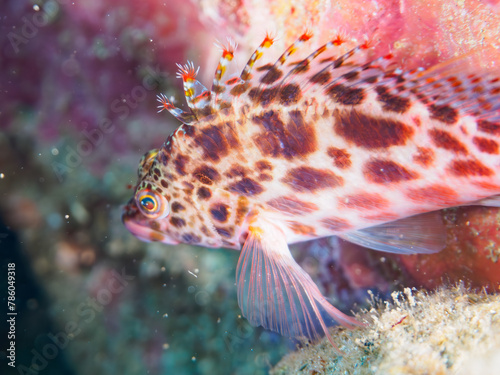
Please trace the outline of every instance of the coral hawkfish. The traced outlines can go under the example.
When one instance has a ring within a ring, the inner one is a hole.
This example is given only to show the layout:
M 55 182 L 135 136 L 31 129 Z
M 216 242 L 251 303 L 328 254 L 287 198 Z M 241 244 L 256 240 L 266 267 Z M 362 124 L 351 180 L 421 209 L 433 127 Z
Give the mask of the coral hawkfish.
M 209 247 L 225 247 L 241 250 L 236 273 L 238 301 L 244 315 L 250 322 L 285 335 L 315 338 L 324 333 L 335 347 L 327 327 L 335 322 L 351 327 L 361 324 L 329 304 L 309 275 L 293 260 L 288 244 L 334 235 L 372 249 L 405 254 L 437 252 L 445 246 L 445 236 L 440 216 L 432 213 L 447 207 L 471 204 L 497 204 L 491 197 L 500 194 L 500 78 L 494 74 L 468 71 L 455 61 L 430 68 L 405 71 L 395 65 L 391 56 L 370 58 L 371 47 L 368 42 L 340 52 L 345 39 L 337 37 L 312 52 L 305 47 L 312 35 L 306 32 L 276 60 L 266 57 L 275 40 L 268 35 L 251 56 L 243 70 L 236 73 L 233 42 L 221 47 L 223 52 L 210 91 L 196 80 L 197 71 L 192 63 L 179 67 L 189 112 L 177 108 L 163 95 L 159 96 L 160 110 L 166 109 L 183 123 L 160 147 L 147 153 L 140 162 L 135 193 L 124 209 L 123 220 L 127 228 L 141 240 L 176 244 L 181 242 Z

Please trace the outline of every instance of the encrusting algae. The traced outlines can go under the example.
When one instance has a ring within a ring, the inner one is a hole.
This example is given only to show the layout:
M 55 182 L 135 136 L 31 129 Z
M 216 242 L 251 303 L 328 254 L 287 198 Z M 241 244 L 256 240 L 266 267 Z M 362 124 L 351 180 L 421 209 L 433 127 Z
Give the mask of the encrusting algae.
M 497 375 L 500 367 L 500 295 L 476 294 L 461 286 L 450 288 L 442 288 L 431 294 L 406 288 L 403 293 L 393 292 L 393 303 L 377 301 L 372 298 L 372 309 L 357 317 L 362 321 L 370 322 L 367 327 L 354 330 L 347 330 L 342 327 L 333 328 L 331 334 L 335 337 L 343 356 L 339 356 L 325 338 L 315 345 L 305 345 L 282 359 L 271 371 L 270 375 L 312 375 L 341 374 L 364 375 L 372 374 L 409 375 L 433 374 L 448 375 Z

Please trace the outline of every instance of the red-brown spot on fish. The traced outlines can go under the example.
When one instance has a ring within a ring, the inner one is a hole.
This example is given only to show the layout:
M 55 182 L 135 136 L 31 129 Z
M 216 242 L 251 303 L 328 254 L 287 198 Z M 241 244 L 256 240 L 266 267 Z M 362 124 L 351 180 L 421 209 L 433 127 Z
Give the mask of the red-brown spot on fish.
M 490 182 L 480 181 L 475 181 L 477 182 L 472 182 L 472 184 L 482 189 L 492 191 L 494 192 L 498 192 L 500 189 L 500 185 L 491 183 Z
M 411 200 L 419 204 L 427 203 L 428 204 L 448 206 L 451 205 L 455 205 L 459 203 L 459 197 L 457 193 L 452 189 L 443 185 L 436 184 L 434 185 L 428 186 L 420 188 L 414 188 L 410 189 L 406 192 L 406 196 Z
M 269 161 L 265 160 L 260 160 L 255 163 L 255 167 L 260 171 L 262 172 L 267 170 L 272 171 L 273 168 L 271 163 Z
M 342 197 L 338 199 L 340 206 L 344 208 L 351 208 L 361 210 L 366 210 L 381 209 L 385 208 L 389 206 L 389 201 L 378 194 L 374 193 L 360 193 L 358 194 L 353 194 Z
M 181 218 L 176 216 L 172 216 L 169 221 L 171 225 L 172 225 L 177 228 L 184 227 L 186 224 L 185 220 Z
M 336 111 L 334 128 L 336 133 L 360 147 L 371 149 L 388 148 L 386 147 L 405 145 L 407 140 L 411 138 L 414 132 L 412 128 L 399 121 L 383 118 L 377 118 L 366 115 L 358 111 L 352 109 L 350 110 Z
M 315 83 L 313 84 L 325 85 L 330 81 L 331 77 L 331 73 L 328 71 L 322 71 L 320 72 L 315 74 L 310 78 L 310 82 Z
M 150 231 L 149 236 L 150 241 L 155 242 L 161 242 L 163 241 L 165 237 L 161 233 L 155 232 L 151 232 Z
M 436 146 L 453 152 L 459 154 L 467 155 L 468 153 L 467 149 L 461 142 L 448 132 L 438 129 L 429 129 L 429 135 L 431 138 L 431 140 L 434 144 Z
M 291 221 L 292 222 L 288 222 L 288 226 L 295 234 L 302 235 L 315 236 L 316 234 L 314 227 Z
M 218 172 L 213 168 L 207 165 L 203 165 L 199 167 L 191 174 L 202 183 L 206 185 L 211 185 L 215 182 L 216 182 L 220 180 L 220 176 Z
M 345 86 L 341 84 L 336 84 L 328 88 L 325 93 L 331 97 L 335 102 L 345 105 L 357 105 L 362 103 L 366 95 L 364 89 Z
M 360 75 L 360 72 L 355 70 L 354 70 L 342 75 L 341 78 L 342 78 L 348 81 L 352 81 L 358 79 Z
M 239 196 L 237 204 L 236 213 L 235 225 L 239 225 L 242 223 L 249 211 L 249 203 L 247 198 L 243 196 Z
M 337 187 L 343 185 L 343 178 L 326 169 L 318 169 L 305 166 L 290 169 L 282 180 L 282 181 L 295 191 L 300 192 L 312 192 L 324 189 Z
M 234 228 L 232 227 L 225 227 L 227 228 L 215 226 L 215 229 L 216 231 L 221 237 L 230 238 L 233 236 L 234 232 Z
M 171 210 L 173 213 L 177 213 L 181 211 L 185 210 L 185 207 L 180 203 L 176 201 L 171 203 Z
M 160 230 L 160 226 L 158 222 L 156 221 L 152 221 L 150 222 L 149 223 L 149 227 L 152 229 L 157 231 Z
M 480 120 L 477 124 L 478 130 L 479 130 L 486 133 L 498 136 L 500 136 L 500 123 L 492 122 L 484 120 Z
M 166 154 L 164 149 L 162 147 L 158 153 L 156 157 L 156 160 L 162 165 L 167 165 L 169 161 L 169 156 Z
M 410 107 L 410 101 L 408 98 L 402 97 L 389 93 L 386 87 L 382 86 L 377 86 L 375 89 L 378 95 L 378 100 L 383 104 L 382 107 L 384 110 L 399 113 L 405 113 Z
M 494 174 L 492 170 L 480 162 L 476 160 L 455 160 L 450 164 L 449 168 L 451 172 L 455 175 L 460 177 L 477 176 L 490 176 Z
M 239 96 L 241 95 L 249 89 L 250 87 L 249 83 L 245 83 L 239 84 L 231 88 L 230 93 L 231 95 L 235 96 Z
M 302 74 L 306 72 L 310 69 L 310 65 L 308 60 L 306 59 L 305 59 L 298 62 L 294 63 L 295 67 L 293 69 L 290 73 L 293 74 Z
M 225 91 L 225 86 L 219 85 L 212 85 L 211 91 L 212 91 L 217 94 L 219 94 Z
M 367 83 L 371 85 L 375 84 L 377 81 L 378 83 L 379 77 L 375 76 L 370 76 L 372 77 L 368 77 L 363 80 L 363 82 Z
M 480 151 L 483 152 L 491 154 L 498 154 L 499 152 L 499 146 L 497 142 L 491 139 L 480 137 L 473 137 L 473 142 Z
M 284 196 L 275 198 L 266 202 L 269 206 L 279 211 L 292 216 L 295 215 L 304 215 L 319 210 L 318 206 L 314 203 L 301 201 L 301 200 L 293 196 Z
M 262 193 L 264 189 L 260 183 L 250 178 L 243 178 L 236 182 L 229 185 L 228 188 L 229 191 L 235 193 L 246 196 L 253 196 Z
M 258 88 L 253 88 L 249 91 L 248 95 L 251 100 L 255 103 L 259 103 L 262 107 L 266 107 L 274 101 L 278 94 L 279 89 L 275 87 L 271 88 L 267 88 L 262 90 Z
M 183 243 L 192 244 L 198 244 L 202 241 L 201 237 L 192 233 L 186 233 L 181 236 L 181 239 Z
M 201 231 L 204 235 L 208 237 L 212 237 L 212 235 L 206 226 L 207 225 L 202 225 L 201 227 Z
M 203 186 L 199 188 L 197 192 L 197 195 L 200 199 L 205 200 L 209 199 L 212 195 L 211 190 L 208 188 Z
M 169 135 L 166 140 L 162 146 L 161 152 L 158 154 L 162 153 L 164 157 L 166 157 L 168 162 L 169 156 L 171 154 L 173 142 L 173 134 L 175 133 L 173 133 Z
M 282 77 L 283 73 L 281 70 L 274 66 L 271 66 L 263 76 L 261 77 L 260 82 L 269 85 L 271 85 Z
M 258 67 L 257 66 L 255 70 L 259 72 L 264 71 L 266 71 L 272 69 L 274 65 L 270 63 L 266 64 Z
M 363 168 L 363 174 L 368 181 L 379 184 L 396 183 L 415 179 L 419 176 L 417 173 L 407 169 L 399 164 L 389 160 L 379 159 L 372 159 L 365 164 Z
M 195 137 L 195 141 L 200 147 L 203 151 L 204 155 L 203 154 L 204 158 L 207 158 L 214 162 L 220 161 L 221 157 L 227 156 L 229 152 L 229 146 L 224 136 L 221 131 L 219 127 L 213 126 L 208 126 L 204 129 L 200 129 L 200 133 Z
M 213 107 L 209 105 L 206 105 L 198 109 L 196 109 L 196 115 L 199 117 L 206 117 L 214 114 L 215 112 L 214 108 Z M 222 103 L 221 106 L 222 108 L 222 105 L 225 103 Z M 225 91 L 225 88 L 224 89 Z M 229 105 L 230 107 L 230 104 Z
M 225 138 L 229 146 L 229 149 L 240 149 L 241 147 L 237 131 L 236 130 L 233 122 L 227 121 L 220 125 L 224 130 L 224 132 Z
M 227 156 L 231 149 L 239 147 L 239 142 L 235 132 L 230 123 L 224 123 L 217 126 L 212 125 L 205 128 L 200 129 L 197 136 L 194 138 L 195 142 L 203 151 L 203 157 L 215 162 L 219 162 L 221 158 Z
M 289 106 L 298 102 L 301 97 L 301 92 L 300 87 L 296 84 L 288 84 L 281 88 L 279 93 L 280 97 L 280 104 L 284 106 Z
M 438 105 L 432 104 L 427 107 L 431 115 L 430 117 L 437 120 L 449 125 L 455 124 L 458 119 L 458 112 L 453 108 L 447 105 Z
M 258 175 L 257 179 L 260 181 L 269 181 L 273 180 L 273 179 L 272 175 L 266 174 L 267 173 L 262 173 Z
M 248 169 L 243 166 L 238 164 L 233 164 L 229 170 L 224 175 L 229 178 L 246 177 L 248 173 Z
M 194 126 L 183 124 L 180 127 L 180 129 L 182 129 L 185 136 L 190 137 L 192 137 L 195 132 L 195 128 L 197 128 Z
M 229 210 L 229 206 L 225 204 L 221 203 L 215 203 L 217 204 L 213 204 L 210 208 L 210 213 L 213 219 L 219 222 L 223 223 L 227 222 L 230 215 Z
M 435 157 L 434 151 L 432 149 L 424 147 L 417 147 L 417 151 L 413 156 L 413 161 L 418 164 L 424 167 L 428 167 L 432 165 L 434 161 Z
M 317 150 L 317 141 L 314 127 L 306 125 L 301 111 L 289 111 L 289 120 L 286 126 L 280 117 L 279 113 L 274 111 L 268 111 L 259 116 L 255 116 L 251 119 L 264 130 L 253 139 L 255 143 L 264 156 L 280 157 L 281 156 L 287 159 L 291 159 L 295 157 L 303 157 Z
M 352 164 L 352 163 L 350 159 L 351 156 L 347 150 L 333 147 L 329 147 L 327 150 L 327 155 L 333 159 L 333 163 L 337 168 L 344 169 L 349 168 Z
M 322 219 L 321 222 L 322 226 L 327 229 L 333 231 L 344 231 L 349 229 L 353 227 L 352 226 L 347 220 L 340 218 L 334 217 L 330 217 L 328 218 Z
M 360 216 L 364 219 L 372 221 L 387 222 L 396 220 L 400 218 L 400 215 L 396 214 L 395 213 L 390 211 L 385 211 L 387 212 L 381 212 L 376 214 L 366 215 Z

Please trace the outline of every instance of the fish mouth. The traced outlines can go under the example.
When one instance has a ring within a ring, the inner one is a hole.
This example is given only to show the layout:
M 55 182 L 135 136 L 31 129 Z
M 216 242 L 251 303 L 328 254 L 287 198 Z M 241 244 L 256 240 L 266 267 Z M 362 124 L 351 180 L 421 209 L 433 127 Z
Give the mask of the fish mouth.
M 144 218 L 134 204 L 132 207 L 130 203 L 123 208 L 122 221 L 125 227 L 136 237 L 142 241 L 149 242 L 161 242 L 166 244 L 175 245 L 179 243 L 179 241 L 174 240 L 167 234 L 151 227 L 151 221 Z

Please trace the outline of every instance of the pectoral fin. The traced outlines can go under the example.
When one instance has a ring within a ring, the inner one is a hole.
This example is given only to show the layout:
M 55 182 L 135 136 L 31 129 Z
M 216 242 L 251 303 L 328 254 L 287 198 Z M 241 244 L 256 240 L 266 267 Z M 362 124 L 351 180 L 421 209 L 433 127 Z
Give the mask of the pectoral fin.
M 284 234 L 275 224 L 260 220 L 249 227 L 249 235 L 244 245 L 237 265 L 236 276 L 238 292 L 238 302 L 243 314 L 252 325 L 263 327 L 289 337 L 305 336 L 312 339 L 318 338 L 324 332 L 332 344 L 337 349 L 329 333 L 327 327 L 335 321 L 347 327 L 354 327 L 362 324 L 333 307 L 321 293 L 308 274 L 296 263 L 291 255 Z
M 372 227 L 340 235 L 341 238 L 361 246 L 381 251 L 401 254 L 434 253 L 440 251 L 445 247 L 446 241 L 446 230 L 439 211 L 418 215 Z

